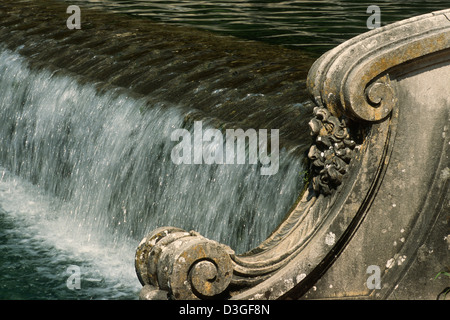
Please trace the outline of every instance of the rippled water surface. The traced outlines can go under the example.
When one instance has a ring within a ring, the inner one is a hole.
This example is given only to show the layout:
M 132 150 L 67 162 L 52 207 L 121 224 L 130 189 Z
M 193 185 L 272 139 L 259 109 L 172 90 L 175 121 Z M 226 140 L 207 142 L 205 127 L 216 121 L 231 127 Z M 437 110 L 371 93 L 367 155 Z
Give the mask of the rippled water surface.
M 421 14 L 449 8 L 449 2 L 440 0 L 422 1 L 413 0 L 409 1 L 380 0 L 371 2 L 367 1 L 333 1 L 327 0 L 265 1 L 221 0 L 203 1 L 181 0 L 164 1 L 134 0 L 74 0 L 70 3 L 77 3 L 102 8 L 107 8 L 117 12 L 130 14 L 165 22 L 198 27 L 247 39 L 259 40 L 292 48 L 302 49 L 317 55 L 356 35 L 368 30 L 366 22 L 370 15 L 366 12 L 369 5 L 379 5 L 381 12 L 381 26 Z

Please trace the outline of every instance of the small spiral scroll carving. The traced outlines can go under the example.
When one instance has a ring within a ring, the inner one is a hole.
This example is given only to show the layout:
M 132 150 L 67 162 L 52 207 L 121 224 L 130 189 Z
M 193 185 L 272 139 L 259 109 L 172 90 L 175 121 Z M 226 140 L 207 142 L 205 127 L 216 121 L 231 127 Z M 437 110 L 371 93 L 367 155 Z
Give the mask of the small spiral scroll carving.
M 230 284 L 233 273 L 233 268 L 230 256 L 233 252 L 230 248 L 217 242 L 205 238 L 195 232 L 187 232 L 178 228 L 164 227 L 154 231 L 143 240 L 136 251 L 135 265 L 137 274 L 142 285 L 152 287 L 154 291 L 166 291 L 171 299 L 204 299 L 217 297 L 223 293 Z
M 389 115 L 396 103 L 395 93 L 391 85 L 390 80 L 388 75 L 384 75 L 386 76 L 381 77 L 376 81 L 369 85 L 366 89 L 366 101 L 370 104 L 366 105 L 362 103 L 358 104 L 356 103 L 352 105 L 352 111 L 359 117 L 364 120 L 371 121 L 375 121 L 383 119 Z
M 320 107 L 314 108 L 315 117 L 310 122 L 311 133 L 315 138 L 315 142 L 310 148 L 308 155 L 309 159 L 312 160 L 312 167 L 313 171 L 312 186 L 315 191 L 323 194 L 328 195 L 342 183 L 343 177 L 347 170 L 355 149 L 356 145 L 355 141 L 351 140 L 349 132 L 345 122 L 332 115 L 326 108 Z

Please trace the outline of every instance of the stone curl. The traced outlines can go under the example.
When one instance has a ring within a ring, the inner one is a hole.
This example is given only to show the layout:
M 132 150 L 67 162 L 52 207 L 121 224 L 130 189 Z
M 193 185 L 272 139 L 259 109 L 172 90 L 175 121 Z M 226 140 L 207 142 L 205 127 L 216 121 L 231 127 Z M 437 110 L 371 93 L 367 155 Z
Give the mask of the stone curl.
M 232 261 L 230 255 L 234 253 L 230 248 L 215 241 L 207 239 L 195 232 L 187 232 L 178 228 L 164 227 L 155 230 L 142 240 L 136 251 L 135 264 L 136 272 L 141 283 L 144 287 L 145 296 L 151 298 L 165 296 L 160 294 L 164 291 L 169 299 L 179 299 L 183 300 L 215 298 L 220 296 L 229 286 L 233 273 Z M 143 295 L 141 291 L 141 299 Z
M 340 120 L 329 112 L 326 108 L 320 107 L 316 107 L 314 110 L 315 117 L 309 123 L 311 134 L 315 137 L 315 141 L 309 150 L 308 157 L 312 162 L 312 172 L 313 170 L 312 187 L 316 192 L 328 195 L 342 183 L 343 177 L 348 169 L 348 165 L 353 155 L 356 144 L 350 137 L 349 131 L 344 120 Z

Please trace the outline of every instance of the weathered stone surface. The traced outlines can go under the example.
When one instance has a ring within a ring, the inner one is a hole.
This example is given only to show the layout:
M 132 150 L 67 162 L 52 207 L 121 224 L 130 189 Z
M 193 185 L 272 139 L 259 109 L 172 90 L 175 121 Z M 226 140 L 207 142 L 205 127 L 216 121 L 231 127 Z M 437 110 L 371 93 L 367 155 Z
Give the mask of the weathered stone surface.
M 450 96 L 447 91 L 450 83 L 450 10 L 417 17 L 374 30 L 353 39 L 332 50 L 319 59 L 310 70 L 308 82 L 312 97 L 317 106 L 316 117 L 310 124 L 312 133 L 320 138 L 319 145 L 331 147 L 330 141 L 320 141 L 336 131 L 343 140 L 338 142 L 357 140 L 358 147 L 343 161 L 346 165 L 332 191 L 310 187 L 277 230 L 258 247 L 243 255 L 230 255 L 233 262 L 233 277 L 226 291 L 231 299 L 321 299 L 325 298 L 408 299 L 435 299 L 448 284 L 433 279 L 441 271 L 449 271 L 450 252 L 449 247 L 450 200 L 449 189 L 450 142 L 448 133 L 450 120 Z M 315 167 L 330 169 L 332 163 L 321 163 L 337 153 L 334 148 L 325 154 L 326 149 L 319 151 L 313 145 L 309 153 Z M 352 130 L 343 130 L 343 118 Z
M 221 296 L 229 286 L 233 273 L 232 262 L 230 257 L 233 253 L 231 249 L 214 241 L 205 238 L 195 232 L 186 232 L 177 228 L 163 227 L 152 231 L 140 244 L 136 252 L 135 266 L 139 278 L 144 287 L 140 295 L 140 299 L 157 299 L 164 296 L 163 291 L 172 299 L 189 299 L 216 298 Z
M 447 132 L 450 121 L 450 96 L 447 89 L 450 84 L 450 45 L 448 11 L 427 16 L 433 21 L 426 24 L 424 16 L 409 20 L 424 30 L 437 29 L 432 38 L 441 39 L 431 45 L 417 34 L 409 39 L 416 45 L 415 53 L 422 47 L 422 57 L 405 56 L 400 49 L 401 58 L 411 62 L 401 63 L 387 70 L 390 79 L 389 100 L 393 92 L 396 102 L 390 119 L 389 148 L 385 156 L 382 180 L 372 198 L 367 215 L 340 256 L 325 274 L 303 298 L 326 298 L 363 297 L 381 299 L 435 299 L 446 285 L 445 280 L 440 282 L 432 279 L 441 271 L 449 270 L 450 252 L 445 240 L 450 229 L 450 218 L 448 178 L 443 173 L 449 165 L 449 141 Z M 370 275 L 367 271 L 370 266 L 378 266 L 381 272 L 380 288 L 368 288 L 367 281 Z M 433 55 L 429 52 L 430 48 L 440 46 Z M 410 33 L 415 34 L 415 25 Z
M 142 300 L 168 300 L 168 292 L 163 290 L 160 290 L 156 287 L 146 284 L 141 290 L 139 294 L 139 299 Z
M 346 166 L 337 178 L 330 193 L 311 186 L 301 196 L 286 218 L 267 240 L 246 254 L 235 255 L 231 249 L 192 232 L 170 227 L 155 230 L 142 241 L 136 252 L 136 272 L 143 286 L 140 299 L 270 299 L 373 298 L 377 299 L 414 298 L 434 299 L 448 285 L 445 278 L 433 279 L 440 271 L 448 271 L 450 233 L 449 158 L 450 10 L 416 17 L 371 31 L 346 42 L 324 55 L 311 67 L 307 83 L 314 102 L 321 112 L 330 113 L 327 123 L 311 122 L 312 133 L 335 134 L 325 128 L 334 123 L 334 128 L 347 127 L 342 142 L 353 154 L 339 154 Z M 282 114 L 275 126 L 283 128 L 282 145 L 309 144 L 308 133 L 302 133 L 292 119 L 300 118 L 298 108 L 293 107 L 305 85 L 307 58 L 290 51 L 254 43 L 240 43 L 226 37 L 213 37 L 207 33 L 158 25 L 95 11 L 83 11 L 85 22 L 81 30 L 68 30 L 63 26 L 67 17 L 65 3 L 41 0 L 20 2 L 4 0 L 0 7 L 0 43 L 29 58 L 31 68 L 51 68 L 57 72 L 73 72 L 81 82 L 97 82 L 99 90 L 118 86 L 130 94 L 151 96 L 157 101 L 188 102 L 187 108 L 203 108 L 186 121 L 196 117 L 213 117 L 220 122 L 241 127 L 266 127 L 260 120 L 271 118 L 255 109 L 255 104 L 274 105 L 269 112 Z M 368 268 L 374 266 L 380 269 L 380 288 L 368 286 Z M 209 93 L 233 87 L 216 96 Z M 355 141 L 357 148 L 346 144 L 346 140 Z M 244 98 L 254 91 L 263 95 Z M 328 154 L 336 154 L 342 148 L 334 148 Z
M 395 144 L 387 159 L 388 165 L 384 174 L 382 183 L 374 198 L 369 212 L 349 244 L 339 258 L 316 284 L 314 290 L 309 291 L 303 298 L 320 298 L 367 297 L 383 299 L 434 299 L 448 283 L 443 276 L 440 281 L 433 280 L 437 273 L 449 269 L 450 253 L 446 240 L 450 228 L 449 224 L 450 212 L 448 194 L 448 179 L 444 173 L 449 164 L 449 143 L 447 131 L 449 120 L 450 99 L 446 89 L 450 83 L 450 63 L 436 63 L 418 72 L 414 71 L 395 78 L 394 86 L 398 99 L 398 123 L 395 129 Z M 381 288 L 369 290 L 366 284 L 368 277 L 367 268 L 372 265 L 378 266 L 381 271 Z
M 389 115 L 396 104 L 396 96 L 391 85 L 390 74 L 389 70 L 404 63 L 448 48 L 448 14 L 443 12 L 416 17 L 371 31 L 356 37 L 348 41 L 325 54 L 316 62 L 310 70 L 308 84 L 316 103 L 327 107 L 334 115 L 344 114 L 349 117 L 358 120 L 375 121 L 384 119 Z

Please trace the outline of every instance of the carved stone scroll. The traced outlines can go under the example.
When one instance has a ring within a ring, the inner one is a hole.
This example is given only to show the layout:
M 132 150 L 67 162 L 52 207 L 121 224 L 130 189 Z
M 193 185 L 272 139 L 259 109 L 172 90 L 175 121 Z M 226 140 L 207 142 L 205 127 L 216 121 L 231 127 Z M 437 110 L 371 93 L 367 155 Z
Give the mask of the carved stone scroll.
M 170 227 L 155 230 L 142 241 L 136 253 L 136 271 L 144 287 L 141 293 L 143 299 L 171 298 L 176 299 L 274 299 L 369 298 L 373 299 L 435 297 L 443 290 L 437 282 L 428 283 L 441 270 L 450 259 L 448 226 L 450 207 L 449 176 L 450 144 L 449 140 L 450 104 L 450 9 L 409 19 L 370 31 L 346 42 L 323 55 L 310 69 L 307 83 L 316 107 L 310 126 L 314 140 L 309 152 L 312 165 L 312 182 L 278 228 L 259 246 L 244 254 L 237 255 L 229 248 L 192 232 Z M 368 270 L 379 270 L 380 287 L 367 284 Z M 358 129 L 357 144 L 350 128 Z
M 388 116 L 396 104 L 396 97 L 387 71 L 391 68 L 434 52 L 449 48 L 450 36 L 448 30 L 448 11 L 442 11 L 416 17 L 376 29 L 356 37 L 335 48 L 319 58 L 310 70 L 308 78 L 308 84 L 315 102 L 320 106 L 326 106 L 332 114 L 339 116 L 344 113 L 349 117 L 356 120 L 373 121 L 382 120 Z

